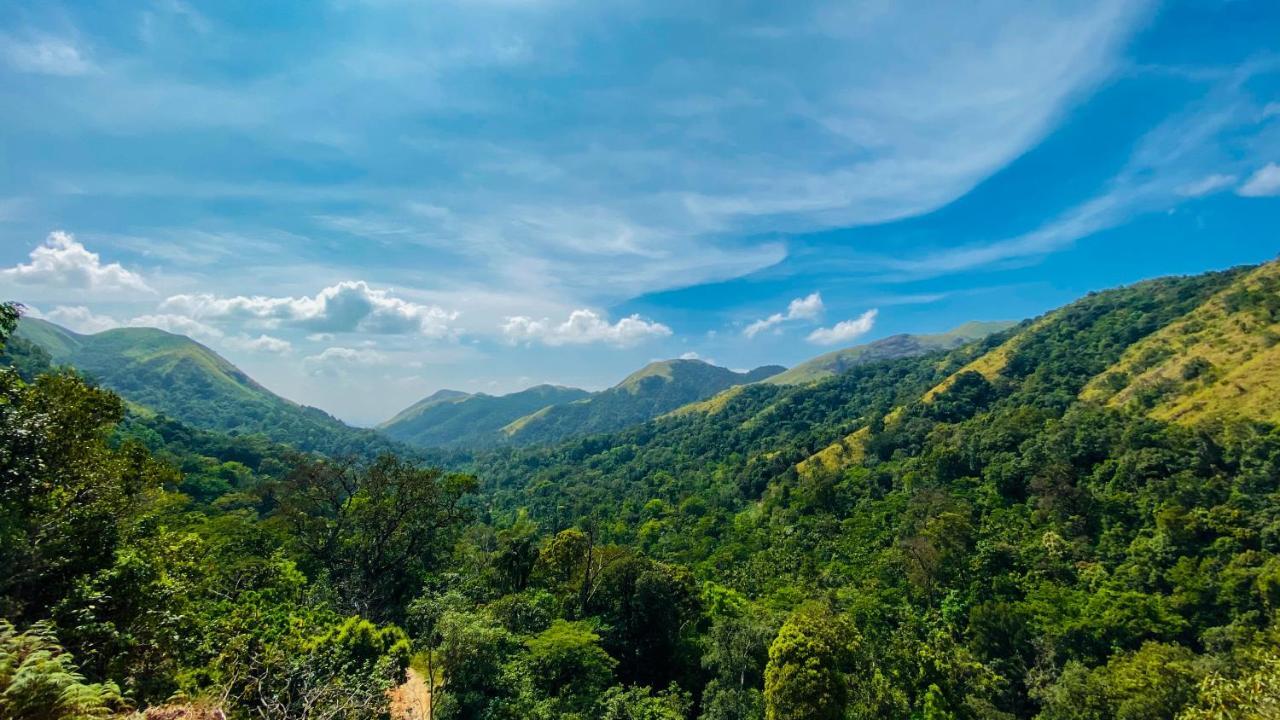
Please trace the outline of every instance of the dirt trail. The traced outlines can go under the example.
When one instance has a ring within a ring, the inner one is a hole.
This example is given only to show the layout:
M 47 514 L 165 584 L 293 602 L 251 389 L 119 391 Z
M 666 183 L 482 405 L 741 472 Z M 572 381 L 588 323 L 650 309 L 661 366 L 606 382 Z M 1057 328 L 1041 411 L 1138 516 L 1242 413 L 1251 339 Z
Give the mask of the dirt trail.
M 406 682 L 391 692 L 391 717 L 395 720 L 424 720 L 429 717 L 431 698 L 431 692 L 424 678 L 413 669 L 408 668 L 406 678 Z

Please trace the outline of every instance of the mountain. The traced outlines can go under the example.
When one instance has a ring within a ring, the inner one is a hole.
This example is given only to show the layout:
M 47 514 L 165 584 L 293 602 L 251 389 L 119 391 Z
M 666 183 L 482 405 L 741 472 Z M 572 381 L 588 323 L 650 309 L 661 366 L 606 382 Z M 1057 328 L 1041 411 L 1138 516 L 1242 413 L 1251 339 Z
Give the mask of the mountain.
M 441 390 L 416 403 L 380 425 L 378 429 L 391 438 L 420 447 L 478 447 L 492 445 L 502 440 L 501 428 L 520 418 L 547 407 L 572 402 L 591 395 L 585 390 L 549 385 L 539 385 L 522 391 L 501 396 L 468 393 L 452 390 Z
M 857 365 L 884 360 L 920 355 L 940 350 L 950 350 L 965 344 L 1008 329 L 1017 324 L 1011 321 L 993 321 L 989 322 L 968 322 L 946 333 L 921 335 L 898 334 L 869 343 L 839 350 L 822 355 L 795 366 L 789 370 L 764 380 L 767 384 L 794 385 L 814 382 L 842 373 Z
M 853 368 L 865 364 L 901 358 L 914 357 L 934 352 L 953 349 L 1016 326 L 1013 321 L 992 321 L 988 322 L 968 322 L 946 333 L 921 335 L 899 334 L 868 343 L 823 354 L 787 370 L 762 379 L 761 383 L 782 386 L 811 384 L 842 374 Z M 668 414 L 675 416 L 699 412 L 718 412 L 734 397 L 744 391 L 746 385 L 737 385 L 706 399 L 680 406 Z
M 152 328 L 118 328 L 94 334 L 79 334 L 40 319 L 23 317 L 14 336 L 45 350 L 56 365 L 70 365 L 118 394 L 142 412 L 162 413 L 198 428 L 239 433 L 262 433 L 273 441 L 290 444 L 302 450 L 318 450 L 333 454 L 374 452 L 391 446 L 372 432 L 353 428 L 319 409 L 294 403 L 271 392 L 212 350 L 187 337 Z
M 512 422 L 502 429 L 509 441 L 519 444 L 546 443 L 571 437 L 613 431 L 644 422 L 684 405 L 712 396 L 732 386 L 757 382 L 786 370 L 780 366 L 763 366 L 747 372 L 737 372 L 698 360 L 676 359 L 650 363 L 615 386 L 571 403 L 547 407 Z

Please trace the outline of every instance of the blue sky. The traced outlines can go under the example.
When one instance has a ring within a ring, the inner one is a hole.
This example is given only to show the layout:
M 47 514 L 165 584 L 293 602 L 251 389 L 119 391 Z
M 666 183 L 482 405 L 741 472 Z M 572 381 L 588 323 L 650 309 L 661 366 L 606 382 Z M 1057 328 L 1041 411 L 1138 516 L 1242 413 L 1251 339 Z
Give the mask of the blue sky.
M 742 2 L 516 0 L 146 3 L 81 2 L 0 3 L 0 292 L 75 330 L 147 324 L 186 333 L 224 354 L 274 390 L 357 423 L 374 423 L 436 388 L 506 393 L 541 381 L 603 388 L 649 360 L 692 354 L 731 368 L 797 362 L 823 351 L 896 333 L 941 331 L 968 320 L 1031 317 L 1090 291 L 1151 277 L 1265 261 L 1280 250 L 1280 6 L 1270 2 Z

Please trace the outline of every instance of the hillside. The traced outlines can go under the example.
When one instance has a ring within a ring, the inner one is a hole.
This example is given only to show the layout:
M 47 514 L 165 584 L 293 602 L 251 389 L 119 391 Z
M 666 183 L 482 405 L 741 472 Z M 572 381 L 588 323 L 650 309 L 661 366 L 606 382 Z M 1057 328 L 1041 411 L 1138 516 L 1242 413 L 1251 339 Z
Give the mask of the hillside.
M 503 430 L 509 440 L 517 444 L 549 443 L 572 437 L 614 431 L 649 420 L 686 404 L 707 398 L 733 386 L 757 382 L 785 370 L 779 366 L 764 366 L 742 374 L 698 360 L 677 359 L 651 363 L 626 378 L 616 386 L 571 403 L 548 407 L 510 422 Z
M 927 682 L 884 681 L 913 691 L 858 696 L 859 717 L 907 717 L 931 696 L 957 712 L 946 717 L 1171 717 L 1206 700 L 1196 692 L 1201 681 L 1223 682 L 1214 667 L 1236 667 L 1241 678 L 1257 673 L 1253 654 L 1274 645 L 1275 519 L 1274 479 L 1280 471 L 1280 439 L 1273 388 L 1280 265 L 1153 280 L 1094 294 L 1009 330 L 944 353 L 866 363 L 818 382 L 796 385 L 759 383 L 734 390 L 716 413 L 681 413 L 610 435 L 579 439 L 553 447 L 502 450 L 475 461 L 495 511 L 525 508 L 534 522 L 560 528 L 588 516 L 606 541 L 637 548 L 666 563 L 689 566 L 708 587 L 723 586 L 770 607 L 793 607 L 814 596 L 832 597 L 855 618 L 864 659 L 886 678 L 928 677 Z
M 575 401 L 591 395 L 585 390 L 548 385 L 540 385 L 502 396 L 482 394 L 469 394 L 451 390 L 441 390 L 407 408 L 377 428 L 389 437 L 419 447 L 490 447 L 503 439 L 502 428 L 516 420 L 546 407 Z
M 872 342 L 828 353 L 814 358 L 765 380 L 767 384 L 794 385 L 814 382 L 840 374 L 855 366 L 872 362 L 920 355 L 941 350 L 950 350 L 965 344 L 1011 328 L 1018 323 L 1010 321 L 994 321 L 990 322 L 968 322 L 946 333 L 918 335 L 910 334 L 898 334 Z
M 23 318 L 14 337 L 44 349 L 54 364 L 70 365 L 142 410 L 164 414 L 201 429 L 240 433 L 260 433 L 277 442 L 290 444 L 302 450 L 317 450 L 335 454 L 353 453 L 362 454 L 392 447 L 373 432 L 353 428 L 318 409 L 289 401 L 269 391 L 209 348 L 186 337 L 151 328 L 119 328 L 89 335 L 75 333 L 52 323 L 32 318 Z
M 1129 348 L 1115 365 L 1089 383 L 1080 395 L 1085 399 L 1149 412 L 1152 417 L 1186 424 L 1216 417 L 1242 417 L 1272 423 L 1280 422 L 1280 264 L 1270 263 L 1248 273 L 1192 312 Z

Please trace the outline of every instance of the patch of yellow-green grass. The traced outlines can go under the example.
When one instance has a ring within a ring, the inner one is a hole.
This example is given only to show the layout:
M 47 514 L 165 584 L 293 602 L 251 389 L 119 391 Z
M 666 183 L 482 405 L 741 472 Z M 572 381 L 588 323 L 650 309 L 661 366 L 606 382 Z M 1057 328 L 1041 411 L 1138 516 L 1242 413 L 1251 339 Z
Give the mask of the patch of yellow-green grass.
M 519 418 L 504 426 L 501 430 L 505 435 L 509 437 L 514 435 L 530 424 L 539 420 L 549 414 L 555 406 L 551 405 Z
M 660 417 L 678 417 L 698 413 L 702 414 L 713 415 L 721 411 L 735 398 L 742 392 L 746 385 L 736 385 L 706 399 L 687 404 L 665 414 Z
M 1266 299 L 1280 292 L 1280 264 L 1270 263 L 1260 266 L 1189 313 L 1129 348 L 1115 365 L 1089 382 L 1080 394 L 1082 399 L 1118 407 L 1138 407 L 1158 419 L 1190 424 L 1215 416 L 1233 416 L 1273 422 L 1280 420 L 1280 322 L 1274 322 L 1269 312 L 1257 305 L 1233 300 L 1244 294 Z
M 865 457 L 865 443 L 870 434 L 868 427 L 863 427 L 802 461 L 795 468 L 802 477 L 808 477 L 820 473 L 832 473 L 860 463 Z
M 625 378 L 617 386 L 635 395 L 640 389 L 642 380 L 649 377 L 659 377 L 669 381 L 674 380 L 674 371 L 673 366 L 680 360 L 669 360 L 652 362 Z
M 951 387 L 957 377 L 966 372 L 978 372 L 989 380 L 994 380 L 1003 372 L 1014 352 L 1031 336 L 1039 330 L 1052 322 L 1058 316 L 1056 311 L 1041 318 L 1002 344 L 977 358 L 960 369 L 926 392 L 920 399 L 927 404 Z

